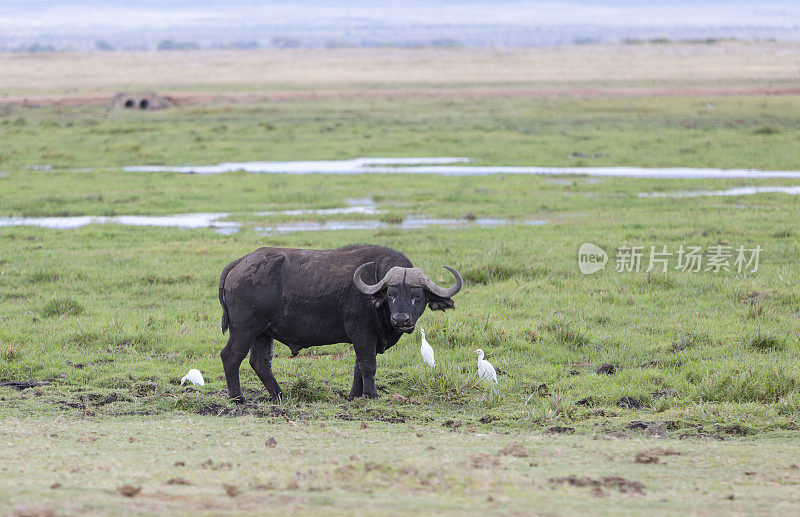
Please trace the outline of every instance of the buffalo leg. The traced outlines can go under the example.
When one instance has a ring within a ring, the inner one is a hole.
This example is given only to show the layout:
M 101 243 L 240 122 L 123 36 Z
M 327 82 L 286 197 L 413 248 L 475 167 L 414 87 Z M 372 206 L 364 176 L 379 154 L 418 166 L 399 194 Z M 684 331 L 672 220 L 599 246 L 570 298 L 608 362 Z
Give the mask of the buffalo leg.
M 274 400 L 279 399 L 284 395 L 273 374 L 271 365 L 273 354 L 273 338 L 263 334 L 255 338 L 251 349 L 249 363 L 258 376 Z
M 360 370 L 362 379 L 362 395 L 371 398 L 377 398 L 378 396 L 375 385 L 376 363 L 376 355 L 374 351 L 370 353 L 363 353 L 359 355 L 357 353 L 357 361 L 358 369 Z
M 232 328 L 230 334 L 227 344 L 223 349 L 220 354 L 222 361 L 227 385 L 229 398 L 235 402 L 244 404 L 245 400 L 241 392 L 239 374 L 239 369 L 242 362 L 250 349 L 253 342 L 254 336 L 250 334 L 241 334 Z
M 356 358 L 354 369 L 354 377 L 350 395 L 351 399 L 352 398 L 360 397 L 363 393 L 363 381 L 361 372 L 359 368 L 359 364 Z

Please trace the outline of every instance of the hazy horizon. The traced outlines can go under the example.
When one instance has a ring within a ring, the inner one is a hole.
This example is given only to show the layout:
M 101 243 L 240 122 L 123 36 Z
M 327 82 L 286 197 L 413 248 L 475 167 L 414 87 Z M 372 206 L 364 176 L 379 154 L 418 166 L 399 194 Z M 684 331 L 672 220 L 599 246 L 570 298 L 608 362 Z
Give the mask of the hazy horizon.
M 202 48 L 215 48 L 227 46 L 262 47 L 298 47 L 412 45 L 514 46 L 557 45 L 580 43 L 610 43 L 633 39 L 757 39 L 800 40 L 800 4 L 784 0 L 775 0 L 756 5 L 726 0 L 709 1 L 700 6 L 688 1 L 659 2 L 646 5 L 628 0 L 597 1 L 575 0 L 567 2 L 502 0 L 491 2 L 480 0 L 447 0 L 433 4 L 419 0 L 394 4 L 368 5 L 350 0 L 335 3 L 311 0 L 290 4 L 274 1 L 236 0 L 229 2 L 209 0 L 159 2 L 148 0 L 135 2 L 87 0 L 69 2 L 50 0 L 8 0 L 0 3 L 0 49 L 13 50 L 38 45 L 56 48 L 92 49 L 100 41 L 119 49 L 152 49 L 165 40 Z

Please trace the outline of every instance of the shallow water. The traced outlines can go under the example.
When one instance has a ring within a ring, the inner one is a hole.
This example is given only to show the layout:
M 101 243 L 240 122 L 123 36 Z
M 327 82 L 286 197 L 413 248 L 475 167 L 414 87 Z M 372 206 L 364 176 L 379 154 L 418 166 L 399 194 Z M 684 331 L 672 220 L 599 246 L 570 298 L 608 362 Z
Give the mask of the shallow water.
M 433 226 L 441 226 L 453 229 L 475 227 L 485 228 L 509 225 L 520 225 L 533 226 L 547 224 L 548 221 L 542 220 L 510 221 L 503 219 L 488 218 L 466 219 L 450 219 L 409 216 L 398 224 L 393 224 L 375 220 L 355 221 L 335 221 L 313 222 L 305 221 L 282 223 L 266 226 L 261 226 L 255 229 L 265 235 L 273 235 L 294 232 L 322 231 L 359 230 L 372 230 L 386 228 L 395 228 L 405 230 L 421 229 Z
M 191 229 L 208 228 L 225 235 L 237 233 L 243 225 L 239 222 L 220 220 L 228 217 L 229 213 L 196 213 L 164 216 L 82 216 L 60 217 L 10 217 L 0 218 L 0 227 L 23 226 L 36 226 L 52 229 L 73 229 L 92 224 L 117 224 L 129 226 L 149 226 L 187 228 Z M 450 228 L 481 227 L 490 227 L 516 224 L 521 225 L 539 225 L 548 223 L 543 220 L 511 221 L 494 218 L 460 219 L 433 218 L 421 216 L 408 216 L 400 224 L 392 224 L 377 220 L 343 221 L 300 221 L 284 222 L 256 227 L 256 231 L 265 234 L 280 234 L 292 232 L 357 230 L 372 230 L 382 228 L 397 228 L 405 230 L 420 229 L 432 226 L 444 226 Z M 256 213 L 256 215 L 289 215 L 363 213 L 379 213 L 375 204 L 355 204 L 359 202 L 365 203 L 371 200 L 350 200 L 352 204 L 346 208 L 310 210 L 292 210 Z
M 260 216 L 285 215 L 293 216 L 304 215 L 340 215 L 351 214 L 374 215 L 384 212 L 379 210 L 376 203 L 370 198 L 363 199 L 348 199 L 344 202 L 349 206 L 342 208 L 310 209 L 299 209 L 276 211 L 266 211 L 256 212 L 255 215 Z
M 269 161 L 243 162 L 226 162 L 212 165 L 190 166 L 129 166 L 122 169 L 128 172 L 171 172 L 201 174 L 215 174 L 238 171 L 257 173 L 316 174 L 360 174 L 384 170 L 391 172 L 395 170 L 395 166 L 408 165 L 415 166 L 448 164 L 469 162 L 469 158 L 451 157 L 377 158 L 359 158 L 348 160 L 329 160 L 277 162 Z
M 741 187 L 715 191 L 691 191 L 669 192 L 639 193 L 638 197 L 643 198 L 685 198 L 715 196 L 737 196 L 752 195 L 762 193 L 782 193 L 792 195 L 800 195 L 800 186 L 791 187 L 769 186 L 763 187 Z
M 82 216 L 60 217 L 0 217 L 0 227 L 21 226 L 36 226 L 53 229 L 73 229 L 92 224 L 118 224 L 130 226 L 147 226 L 193 228 L 212 228 L 223 234 L 235 233 L 241 225 L 237 222 L 219 220 L 228 217 L 228 213 L 196 213 L 192 214 L 179 214 L 164 216 Z
M 608 177 L 654 178 L 778 178 L 800 178 L 800 171 L 769 171 L 750 169 L 645 168 L 633 167 L 544 167 L 522 166 L 474 166 L 454 165 L 469 162 L 470 158 L 458 157 L 420 157 L 416 158 L 360 158 L 349 160 L 303 161 L 281 162 L 229 162 L 213 165 L 191 166 L 130 166 L 123 169 L 130 172 L 169 172 L 207 174 L 214 174 L 237 171 L 277 174 L 427 174 L 453 176 L 508 174 L 545 175 L 578 175 Z

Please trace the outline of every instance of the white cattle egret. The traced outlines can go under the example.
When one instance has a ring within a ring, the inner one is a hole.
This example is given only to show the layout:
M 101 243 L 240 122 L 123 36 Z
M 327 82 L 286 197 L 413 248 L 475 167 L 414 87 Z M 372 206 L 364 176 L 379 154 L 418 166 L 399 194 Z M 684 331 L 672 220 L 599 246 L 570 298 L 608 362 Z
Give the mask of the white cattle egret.
M 425 363 L 431 367 L 435 367 L 434 351 L 426 339 L 424 329 L 420 328 L 421 338 L 421 344 L 420 351 Z
M 204 386 L 205 383 L 202 375 L 200 371 L 196 369 L 190 369 L 188 373 L 181 379 L 181 385 L 188 381 L 194 385 L 199 386 Z
M 478 355 L 477 365 L 479 378 L 483 379 L 488 380 L 496 384 L 498 383 L 497 376 L 495 369 L 492 364 L 488 361 L 484 359 L 484 353 L 482 349 L 478 349 L 474 352 Z

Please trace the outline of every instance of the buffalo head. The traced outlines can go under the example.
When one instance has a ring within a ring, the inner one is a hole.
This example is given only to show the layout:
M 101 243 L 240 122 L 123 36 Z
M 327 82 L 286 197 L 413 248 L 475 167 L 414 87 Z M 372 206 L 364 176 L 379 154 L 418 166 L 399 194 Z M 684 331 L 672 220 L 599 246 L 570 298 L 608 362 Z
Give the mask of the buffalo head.
M 393 327 L 402 332 L 409 333 L 413 332 L 417 320 L 427 305 L 433 310 L 443 310 L 455 308 L 452 298 L 461 289 L 463 282 L 458 272 L 452 268 L 445 266 L 455 277 L 456 283 L 451 288 L 443 288 L 437 285 L 419 268 L 392 267 L 379 282 L 373 285 L 366 284 L 361 277 L 361 270 L 375 262 L 368 262 L 356 268 L 353 278 L 355 285 L 362 293 L 372 296 L 372 302 L 375 308 L 387 304 L 390 315 L 390 320 Z

